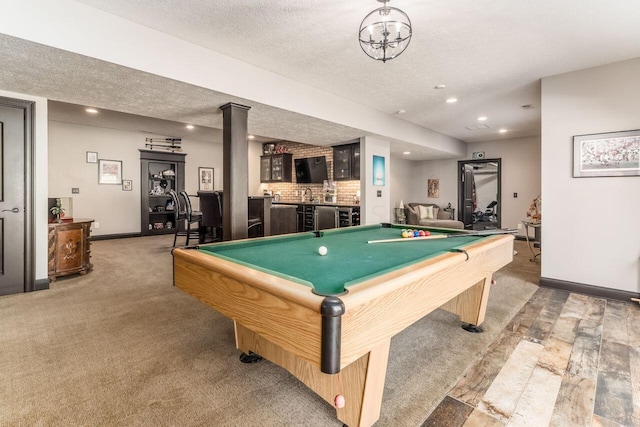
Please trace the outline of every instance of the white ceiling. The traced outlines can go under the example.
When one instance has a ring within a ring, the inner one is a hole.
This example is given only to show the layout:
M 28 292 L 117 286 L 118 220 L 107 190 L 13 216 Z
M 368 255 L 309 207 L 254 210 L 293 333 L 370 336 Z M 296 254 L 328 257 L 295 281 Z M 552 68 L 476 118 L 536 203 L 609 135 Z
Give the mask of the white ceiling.
M 78 0 L 82 3 L 121 17 L 390 114 L 405 109 L 402 119 L 467 142 L 538 135 L 540 131 L 540 81 L 543 77 L 640 57 L 640 0 L 561 0 L 516 1 L 512 0 L 392 0 L 391 5 L 406 11 L 412 22 L 415 34 L 406 52 L 394 60 L 383 63 L 372 60 L 362 52 L 357 41 L 358 26 L 366 14 L 381 5 L 377 1 L 221 0 Z M 7 55 L 0 73 L 0 87 L 29 88 L 26 92 L 61 101 L 109 106 L 115 110 L 176 121 L 220 128 L 221 120 L 211 118 L 211 91 L 5 36 L 0 38 L 0 52 Z M 249 124 L 266 137 L 324 144 L 348 140 L 361 135 L 360 131 L 259 104 Z M 64 85 L 70 73 L 77 84 L 80 69 L 93 85 Z M 480 115 L 487 116 L 488 129 L 471 130 Z M 54 86 L 37 80 L 40 72 L 51 70 L 48 79 L 60 82 Z M 397 140 L 391 151 L 397 153 L 409 147 Z M 223 95 L 219 104 L 243 101 Z M 452 95 L 460 99 L 455 105 L 443 102 Z M 435 155 L 426 148 L 415 159 Z M 164 102 L 167 93 L 177 97 L 176 102 Z M 145 95 L 135 98 L 124 94 L 139 94 L 141 84 Z M 499 128 L 509 129 L 503 136 L 497 133 Z M 433 88 L 441 83 L 447 86 L 440 91 Z M 22 75 L 16 76 L 15 67 L 21 67 Z M 94 92 L 95 84 L 102 84 L 102 89 Z M 531 103 L 535 109 L 520 108 Z M 160 100 L 149 106 L 148 99 Z M 31 66 L 25 74 L 25 64 Z

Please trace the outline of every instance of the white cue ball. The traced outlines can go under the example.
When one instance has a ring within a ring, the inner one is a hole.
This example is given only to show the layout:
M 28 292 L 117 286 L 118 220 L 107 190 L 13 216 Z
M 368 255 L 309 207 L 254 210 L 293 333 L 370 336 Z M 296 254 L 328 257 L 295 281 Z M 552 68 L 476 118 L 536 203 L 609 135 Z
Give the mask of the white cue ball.
M 324 246 L 320 246 L 318 249 L 318 251 L 319 255 L 323 256 L 327 254 L 328 251 L 326 247 Z

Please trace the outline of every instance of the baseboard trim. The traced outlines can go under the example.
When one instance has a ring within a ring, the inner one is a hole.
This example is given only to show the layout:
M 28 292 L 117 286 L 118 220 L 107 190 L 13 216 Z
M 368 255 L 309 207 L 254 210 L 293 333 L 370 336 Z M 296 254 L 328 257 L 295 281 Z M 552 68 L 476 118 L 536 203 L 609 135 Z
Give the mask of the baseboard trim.
M 125 238 L 142 237 L 142 233 L 122 233 L 120 234 L 113 234 L 105 235 L 91 236 L 91 240 L 94 241 L 103 240 L 120 239 Z
M 600 297 L 617 300 L 626 301 L 630 301 L 631 298 L 640 298 L 640 294 L 632 292 L 602 287 L 555 279 L 541 277 L 539 282 L 540 286 L 558 289 Z
M 34 285 L 34 291 L 45 290 L 49 289 L 50 287 L 50 282 L 49 278 L 44 278 L 46 279 L 39 279 L 35 280 Z

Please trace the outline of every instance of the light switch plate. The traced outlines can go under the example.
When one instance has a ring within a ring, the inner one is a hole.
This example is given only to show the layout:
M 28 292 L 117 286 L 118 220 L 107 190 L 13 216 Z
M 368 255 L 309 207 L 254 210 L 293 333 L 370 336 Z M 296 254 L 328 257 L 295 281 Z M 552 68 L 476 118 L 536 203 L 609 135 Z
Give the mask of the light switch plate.
M 79 194 L 79 188 L 72 188 L 72 194 Z

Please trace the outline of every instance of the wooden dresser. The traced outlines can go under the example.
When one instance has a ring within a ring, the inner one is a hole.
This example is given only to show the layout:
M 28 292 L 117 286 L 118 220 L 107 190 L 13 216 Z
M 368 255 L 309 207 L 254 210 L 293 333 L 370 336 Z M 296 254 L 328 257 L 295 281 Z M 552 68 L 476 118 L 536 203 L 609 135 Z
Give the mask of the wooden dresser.
M 78 273 L 85 274 L 93 267 L 90 261 L 90 236 L 92 219 L 75 219 L 71 221 L 59 223 L 48 223 L 48 276 L 51 281 L 55 281 L 57 277 Z

